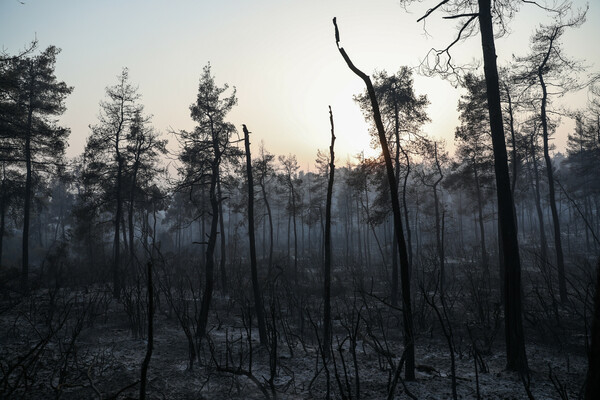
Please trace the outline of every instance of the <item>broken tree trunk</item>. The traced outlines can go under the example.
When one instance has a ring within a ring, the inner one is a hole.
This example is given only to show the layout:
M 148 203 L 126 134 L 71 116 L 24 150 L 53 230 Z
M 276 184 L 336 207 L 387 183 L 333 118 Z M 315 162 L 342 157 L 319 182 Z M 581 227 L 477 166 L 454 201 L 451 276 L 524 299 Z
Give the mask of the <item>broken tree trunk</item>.
M 402 291 L 404 335 L 406 361 L 405 380 L 415 380 L 414 366 L 415 368 L 414 351 L 413 322 L 410 290 L 408 256 L 402 225 L 398 193 L 394 171 L 384 127 L 382 121 L 380 110 L 373 85 L 368 75 L 356 68 L 343 48 L 339 46 L 339 33 L 335 17 L 333 21 L 335 29 L 336 44 L 340 53 L 350 69 L 353 72 L 363 80 L 367 88 L 373 110 L 373 114 L 385 162 L 388 181 L 390 187 L 391 199 L 394 221 L 394 226 L 400 258 L 400 270 Z
M 323 348 L 323 354 L 327 356 L 330 352 L 331 342 L 331 256 L 331 206 L 335 167 L 334 162 L 335 157 L 334 150 L 334 144 L 335 140 L 333 116 L 330 105 L 329 110 L 331 129 L 330 162 L 329 165 L 329 177 L 327 190 L 326 205 L 325 230 L 324 247 L 325 256 L 324 265 L 324 291 L 323 293 L 324 299 Z
M 260 343 L 264 346 L 268 343 L 266 327 L 262 300 L 257 273 L 257 266 L 254 223 L 254 191 L 251 159 L 249 135 L 246 125 L 243 125 L 244 139 L 246 154 L 246 165 L 248 188 L 248 227 L 250 247 L 251 271 L 251 275 L 255 307 L 259 332 Z

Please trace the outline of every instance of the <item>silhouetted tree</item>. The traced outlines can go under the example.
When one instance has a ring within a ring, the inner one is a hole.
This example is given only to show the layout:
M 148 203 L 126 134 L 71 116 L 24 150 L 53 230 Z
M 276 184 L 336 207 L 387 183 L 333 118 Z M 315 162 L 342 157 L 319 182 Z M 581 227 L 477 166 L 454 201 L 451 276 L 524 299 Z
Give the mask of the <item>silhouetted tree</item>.
M 521 278 L 521 265 L 516 226 L 514 202 L 511 190 L 503 123 L 495 41 L 495 35 L 501 35 L 506 32 L 506 18 L 513 15 L 517 7 L 515 0 L 494 1 L 494 8 L 491 0 L 464 1 L 460 0 L 441 0 L 416 21 L 420 22 L 429 17 L 437 10 L 447 11 L 451 15 L 447 18 L 462 18 L 467 20 L 461 24 L 457 36 L 446 48 L 439 50 L 435 49 L 431 50 L 425 65 L 427 71 L 449 78 L 456 78 L 463 69 L 454 64 L 450 55 L 451 48 L 465 38 L 476 34 L 473 24 L 478 20 L 482 47 L 487 98 L 494 157 L 494 166 L 496 181 L 496 190 L 498 202 L 498 219 L 502 258 L 504 266 L 504 284 L 505 332 L 507 356 L 507 368 L 525 373 L 527 369 L 527 359 L 525 350 L 522 317 Z M 403 0 L 404 5 L 411 3 L 415 0 Z
M 214 255 L 218 232 L 219 218 L 219 199 L 217 189 L 217 184 L 220 178 L 219 171 L 224 155 L 230 144 L 230 137 L 235 131 L 235 127 L 225 120 L 226 116 L 237 103 L 235 88 L 230 95 L 223 97 L 228 88 L 227 83 L 222 87 L 217 86 L 211 73 L 211 68 L 209 64 L 204 67 L 199 86 L 197 100 L 190 107 L 191 117 L 197 124 L 196 128 L 190 132 L 182 131 L 178 133 L 179 139 L 183 146 L 179 156 L 182 166 L 179 171 L 182 178 L 180 188 L 188 188 L 192 192 L 196 188 L 208 185 L 208 193 L 210 205 L 209 213 L 211 220 L 210 229 L 205 254 L 205 287 L 202 298 L 197 330 L 197 335 L 201 338 L 205 336 L 214 283 Z
M 567 292 L 564 259 L 561 236 L 560 223 L 556 201 L 554 175 L 552 161 L 549 152 L 549 139 L 551 127 L 547 110 L 549 105 L 549 95 L 560 95 L 577 87 L 572 73 L 580 68 L 576 62 L 567 58 L 560 44 L 560 39 L 567 27 L 578 27 L 585 21 L 585 13 L 577 15 L 574 19 L 566 21 L 559 20 L 553 24 L 538 28 L 532 38 L 532 54 L 526 57 L 517 59 L 525 64 L 525 70 L 517 79 L 526 81 L 533 85 L 538 84 L 541 91 L 539 102 L 539 114 L 543 144 L 543 151 L 548 181 L 549 200 L 554 230 L 554 239 L 557 263 L 559 290 L 561 302 L 565 303 L 567 299 Z M 552 87 L 552 93 L 547 89 L 550 83 Z
M 298 274 L 298 250 L 297 227 L 297 222 L 296 218 L 298 213 L 299 203 L 300 198 L 298 188 L 302 181 L 298 177 L 299 166 L 295 155 L 291 154 L 287 156 L 279 156 L 279 160 L 281 167 L 281 172 L 279 176 L 280 181 L 285 187 L 288 193 L 288 201 L 287 206 L 288 214 L 291 216 L 293 225 L 294 251 L 294 273 Z
M 0 146 L 3 150 L 9 150 L 8 162 L 24 165 L 25 175 L 23 212 L 21 290 L 25 294 L 28 290 L 30 225 L 32 204 L 35 191 L 35 184 L 40 181 L 39 174 L 60 163 L 63 157 L 69 130 L 59 126 L 53 118 L 60 115 L 65 111 L 64 100 L 74 90 L 63 82 L 59 82 L 55 75 L 55 61 L 61 49 L 51 46 L 38 55 L 32 56 L 28 54 L 21 57 L 2 59 L 0 71 L 0 119 L 3 132 L 0 139 L 5 138 Z
M 85 177 L 90 185 L 95 186 L 105 194 L 105 200 L 114 206 L 114 213 L 113 228 L 114 226 L 112 268 L 113 294 L 117 299 L 120 295 L 122 286 L 121 229 L 125 196 L 124 195 L 128 165 L 127 152 L 131 144 L 128 138 L 132 138 L 135 142 L 137 134 L 143 127 L 144 116 L 142 117 L 143 107 L 139 102 L 140 96 L 136 88 L 130 83 L 128 69 L 124 68 L 119 76 L 117 84 L 106 88 L 107 100 L 100 101 L 100 111 L 97 124 L 90 126 L 92 133 L 88 139 L 85 149 L 84 158 L 86 164 L 85 171 Z

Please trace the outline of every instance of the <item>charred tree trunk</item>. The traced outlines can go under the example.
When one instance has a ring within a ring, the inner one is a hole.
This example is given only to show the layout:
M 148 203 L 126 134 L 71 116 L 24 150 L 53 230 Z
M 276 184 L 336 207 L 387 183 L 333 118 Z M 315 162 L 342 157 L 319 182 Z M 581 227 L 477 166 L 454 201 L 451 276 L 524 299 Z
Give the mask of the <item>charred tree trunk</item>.
M 253 180 L 250 148 L 249 133 L 245 125 L 243 125 L 244 139 L 246 154 L 246 165 L 248 189 L 248 225 L 251 267 L 251 275 L 253 290 L 255 310 L 256 311 L 260 342 L 264 346 L 268 345 L 268 340 L 262 298 L 258 280 L 254 223 L 254 184 Z
M 339 46 L 339 33 L 335 17 L 333 21 L 335 28 L 336 44 L 340 53 L 351 70 L 364 81 L 370 98 L 381 147 L 384 156 L 388 181 L 390 188 L 392 208 L 394 217 L 394 226 L 397 237 L 397 242 L 400 258 L 401 277 L 403 304 L 403 312 L 404 334 L 406 363 L 405 376 L 406 380 L 415 380 L 415 374 L 413 321 L 410 290 L 408 258 L 402 225 L 401 214 L 395 177 L 394 170 L 384 129 L 377 99 L 372 83 L 368 75 L 356 68 L 343 48 Z
M 543 71 L 546 61 L 544 61 L 538 70 L 538 75 L 542 89 L 541 118 L 544 156 L 548 181 L 549 198 L 554 230 L 554 239 L 556 252 L 560 300 L 564 304 L 567 300 L 567 294 L 564 259 L 560 230 L 560 222 L 556 204 L 554 182 L 552 161 L 549 154 L 549 145 L 548 141 L 549 137 L 547 116 L 546 111 L 548 93 L 546 87 L 543 76 Z
M 331 208 L 335 166 L 334 162 L 335 158 L 334 149 L 334 144 L 335 140 L 333 115 L 330 106 L 329 109 L 331 132 L 330 158 L 329 171 L 329 177 L 327 189 L 326 202 L 325 228 L 324 247 L 325 258 L 324 263 L 324 292 L 323 290 L 324 302 L 323 343 L 323 349 L 322 354 L 327 357 L 330 353 L 331 343 Z
M 500 250 L 503 254 L 504 274 L 504 290 L 505 332 L 507 356 L 507 369 L 524 373 L 528 370 L 524 339 L 522 318 L 521 279 L 521 268 L 517 234 L 514 215 L 514 206 L 508 170 L 508 164 L 501 107 L 498 73 L 491 10 L 491 0 L 478 0 L 479 8 L 479 20 L 487 91 L 487 95 L 493 146 L 498 205 L 498 224 L 502 242 Z

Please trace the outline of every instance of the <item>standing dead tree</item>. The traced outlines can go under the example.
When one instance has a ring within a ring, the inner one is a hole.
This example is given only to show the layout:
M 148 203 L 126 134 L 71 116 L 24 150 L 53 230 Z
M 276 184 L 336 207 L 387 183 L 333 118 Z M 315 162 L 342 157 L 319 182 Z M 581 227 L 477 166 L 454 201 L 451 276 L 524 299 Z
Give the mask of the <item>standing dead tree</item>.
M 331 128 L 331 137 L 329 171 L 329 177 L 327 189 L 326 204 L 325 236 L 324 241 L 324 250 L 325 254 L 324 267 L 324 289 L 323 293 L 324 299 L 323 346 L 323 355 L 329 355 L 331 343 L 331 208 L 333 187 L 335 167 L 334 162 L 335 157 L 334 150 L 335 135 L 334 130 L 334 124 L 332 111 L 329 105 L 329 113 Z
M 253 290 L 255 310 L 257 316 L 257 320 L 259 331 L 259 336 L 261 345 L 267 345 L 268 341 L 264 313 L 262 298 L 258 281 L 255 237 L 254 224 L 254 185 L 252 172 L 252 168 L 249 135 L 246 125 L 243 125 L 244 139 L 246 155 L 246 165 L 248 188 L 248 230 L 250 251 L 251 271 L 251 275 Z
M 404 339 L 406 350 L 406 365 L 405 376 L 407 380 L 415 380 L 414 366 L 415 368 L 414 352 L 413 322 L 412 313 L 409 274 L 408 254 L 403 232 L 397 186 L 395 175 L 380 111 L 373 85 L 368 75 L 357 68 L 352 62 L 343 47 L 339 46 L 340 37 L 335 17 L 333 23 L 335 27 L 335 36 L 338 49 L 351 71 L 361 78 L 365 83 L 371 102 L 375 124 L 377 129 L 381 147 L 385 162 L 388 182 L 390 187 L 391 199 L 394 221 L 394 226 L 400 257 L 401 278 L 403 305 Z
M 475 24 L 478 20 L 482 49 L 490 128 L 492 139 L 498 208 L 499 241 L 501 265 L 503 276 L 503 282 L 507 368 L 522 373 L 528 372 L 522 317 L 521 263 L 518 243 L 514 203 L 511 189 L 508 165 L 508 160 L 503 123 L 494 29 L 495 23 L 498 30 L 495 36 L 507 33 L 506 20 L 515 13 L 518 6 L 517 2 L 512 0 L 493 1 L 487 0 L 468 1 L 440 0 L 416 22 L 424 21 L 439 9 L 450 14 L 444 19 L 461 19 L 462 23 L 455 39 L 443 50 L 432 50 L 429 55 L 433 55 L 433 65 L 424 65 L 430 74 L 436 73 L 446 78 L 456 78 L 462 70 L 454 64 L 450 52 L 452 47 L 466 38 L 474 36 L 477 32 Z M 402 0 L 403 5 L 415 0 Z M 424 64 L 432 59 L 428 58 Z

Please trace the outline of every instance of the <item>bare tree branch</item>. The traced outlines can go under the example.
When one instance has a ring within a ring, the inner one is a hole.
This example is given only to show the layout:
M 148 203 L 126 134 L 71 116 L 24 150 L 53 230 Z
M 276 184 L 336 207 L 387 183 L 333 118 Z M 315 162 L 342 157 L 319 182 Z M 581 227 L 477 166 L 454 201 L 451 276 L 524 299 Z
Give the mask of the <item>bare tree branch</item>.
M 462 14 L 450 16 L 443 17 L 443 19 L 454 19 L 464 17 L 477 17 L 480 15 L 477 13 L 465 13 L 467 14 Z
M 423 20 L 433 13 L 434 11 L 445 4 L 449 2 L 449 0 L 443 0 L 434 7 L 430 9 L 421 17 L 416 21 L 419 22 L 422 20 Z

